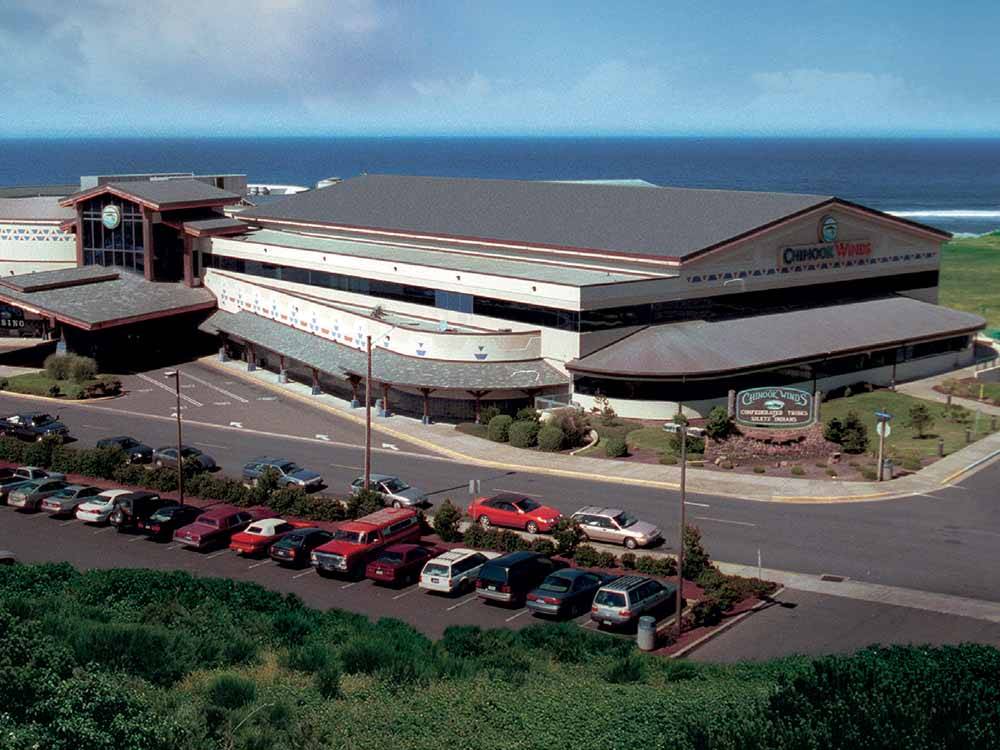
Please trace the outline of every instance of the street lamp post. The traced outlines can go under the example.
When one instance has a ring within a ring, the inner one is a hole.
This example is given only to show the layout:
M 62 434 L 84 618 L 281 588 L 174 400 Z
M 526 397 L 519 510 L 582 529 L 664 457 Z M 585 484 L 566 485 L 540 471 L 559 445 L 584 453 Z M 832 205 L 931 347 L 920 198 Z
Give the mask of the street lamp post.
M 679 544 L 677 558 L 678 582 L 676 596 L 676 633 L 679 640 L 682 630 L 684 544 L 684 538 L 686 526 L 686 472 L 687 438 L 689 434 L 694 437 L 701 437 L 704 433 L 703 428 L 691 427 L 684 423 L 673 422 L 663 426 L 665 431 L 680 435 L 680 486 L 679 499 L 680 503 L 679 514 L 680 519 L 679 530 Z
M 372 338 L 369 334 L 367 337 L 367 373 L 365 383 L 366 414 L 365 447 L 364 488 L 366 494 L 369 490 L 370 486 L 371 464 L 371 389 L 372 367 Z
M 179 378 L 180 374 L 179 370 L 173 370 L 165 373 L 165 377 L 173 377 L 175 381 L 176 405 L 177 441 L 177 463 L 179 504 L 184 506 L 184 481 L 183 464 L 182 441 L 181 409 L 180 390 Z

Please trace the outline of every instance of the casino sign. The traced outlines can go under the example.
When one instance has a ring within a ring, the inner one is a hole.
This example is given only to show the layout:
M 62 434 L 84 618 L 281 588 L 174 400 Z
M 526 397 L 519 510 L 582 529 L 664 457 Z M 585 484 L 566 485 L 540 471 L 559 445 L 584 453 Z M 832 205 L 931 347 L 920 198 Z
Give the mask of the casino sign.
M 828 261 L 847 261 L 858 258 L 871 256 L 873 252 L 873 246 L 870 240 L 860 241 L 839 241 L 800 246 L 791 246 L 782 248 L 779 254 L 779 260 L 784 265 L 807 262 Z
M 738 424 L 754 427 L 795 428 L 807 427 L 815 422 L 814 395 L 800 389 L 777 387 L 763 387 L 741 391 L 736 394 L 735 419 Z

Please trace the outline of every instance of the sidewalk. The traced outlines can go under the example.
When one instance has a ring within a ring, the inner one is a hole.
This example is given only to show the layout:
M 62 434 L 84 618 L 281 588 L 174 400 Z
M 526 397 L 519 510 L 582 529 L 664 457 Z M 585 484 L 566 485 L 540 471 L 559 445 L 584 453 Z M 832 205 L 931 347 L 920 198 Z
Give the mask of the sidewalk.
M 897 385 L 896 391 L 918 398 L 944 403 L 948 400 L 946 394 L 934 390 L 935 386 L 941 385 L 945 380 L 952 380 L 973 377 L 978 368 L 974 366 L 959 370 L 919 380 Z M 1000 407 L 966 398 L 952 397 L 952 403 L 966 408 L 973 412 L 978 411 L 986 415 L 1000 415 Z
M 987 463 L 1000 453 L 1000 433 L 994 433 L 912 475 L 888 482 L 819 482 L 807 479 L 723 474 L 703 469 L 687 468 L 687 492 L 770 502 L 829 503 L 880 500 L 933 491 L 953 482 L 967 471 Z M 460 433 L 450 424 L 423 425 L 419 420 L 401 416 L 379 418 L 372 413 L 373 429 L 399 440 L 419 445 L 455 460 L 503 470 L 526 471 L 576 479 L 590 477 L 602 481 L 669 489 L 679 489 L 680 468 L 675 466 L 631 463 L 522 450 Z M 200 363 L 356 422 L 364 423 L 364 410 L 351 408 L 349 402 L 328 394 L 312 395 L 309 386 L 297 383 L 278 384 L 276 374 L 260 369 L 248 373 L 245 363 L 233 361 L 223 363 L 212 356 L 200 359 Z

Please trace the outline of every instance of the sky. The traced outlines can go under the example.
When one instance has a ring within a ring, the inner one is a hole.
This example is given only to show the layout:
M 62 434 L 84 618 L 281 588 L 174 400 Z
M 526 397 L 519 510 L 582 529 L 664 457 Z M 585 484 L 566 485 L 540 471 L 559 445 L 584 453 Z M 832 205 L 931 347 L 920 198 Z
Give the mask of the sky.
M 169 0 L 0 0 L 0 136 L 65 135 L 593 135 L 1000 135 L 1000 55 L 996 54 L 1000 3 L 970 0 L 954 3 L 890 0 L 870 1 L 610 0 L 481 0 Z

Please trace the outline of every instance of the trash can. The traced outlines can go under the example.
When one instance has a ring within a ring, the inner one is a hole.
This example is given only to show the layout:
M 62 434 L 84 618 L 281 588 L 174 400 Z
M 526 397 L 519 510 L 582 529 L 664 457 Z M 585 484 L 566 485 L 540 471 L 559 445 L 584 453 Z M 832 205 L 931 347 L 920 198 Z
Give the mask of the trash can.
M 637 630 L 637 645 L 640 650 L 645 651 L 651 651 L 655 649 L 656 641 L 656 621 L 654 617 L 646 615 L 639 618 Z
M 882 474 L 884 480 L 892 479 L 894 470 L 894 463 L 892 459 L 883 459 L 883 463 L 882 466 L 883 470 Z

